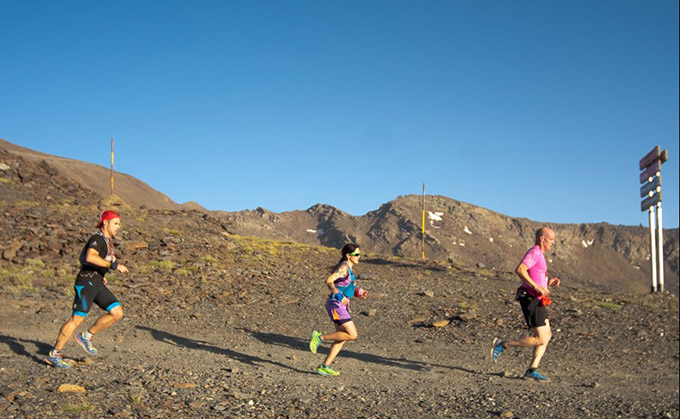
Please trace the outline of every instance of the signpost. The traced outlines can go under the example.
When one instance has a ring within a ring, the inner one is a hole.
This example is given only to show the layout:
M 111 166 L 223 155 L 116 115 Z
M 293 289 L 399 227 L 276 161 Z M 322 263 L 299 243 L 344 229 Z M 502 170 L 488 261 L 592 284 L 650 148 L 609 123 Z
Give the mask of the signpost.
M 662 218 L 662 209 L 661 204 L 662 200 L 661 183 L 661 166 L 668 158 L 667 150 L 661 151 L 658 145 L 641 159 L 639 163 L 641 189 L 640 188 L 641 206 L 641 211 L 649 211 L 651 255 L 652 285 L 651 292 L 663 292 L 664 284 L 663 241 Z M 655 220 L 658 233 L 655 236 Z M 656 218 L 655 215 L 655 206 L 656 208 Z

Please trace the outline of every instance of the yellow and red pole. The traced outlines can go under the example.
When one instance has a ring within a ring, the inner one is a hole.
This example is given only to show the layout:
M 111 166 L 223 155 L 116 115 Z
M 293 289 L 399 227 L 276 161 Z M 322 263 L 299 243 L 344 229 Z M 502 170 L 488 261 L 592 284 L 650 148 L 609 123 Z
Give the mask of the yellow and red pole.
M 114 168 L 114 141 L 112 136 L 111 138 L 111 166 L 110 181 L 110 185 L 111 193 L 113 196 L 114 190 L 114 180 L 113 175 L 114 171 L 113 166 Z

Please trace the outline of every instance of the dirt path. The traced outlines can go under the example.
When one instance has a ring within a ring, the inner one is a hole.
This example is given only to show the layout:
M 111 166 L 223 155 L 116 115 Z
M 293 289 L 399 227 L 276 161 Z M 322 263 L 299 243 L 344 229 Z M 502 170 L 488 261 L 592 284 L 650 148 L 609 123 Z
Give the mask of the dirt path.
M 102 355 L 90 359 L 71 341 L 64 353 L 78 362 L 74 368 L 61 372 L 41 362 L 68 312 L 68 299 L 0 296 L 0 376 L 3 383 L 0 415 L 10 417 L 43 417 L 54 414 L 136 417 L 197 417 L 201 416 L 294 417 L 492 417 L 678 417 L 678 302 L 673 296 L 653 298 L 595 295 L 592 301 L 579 300 L 579 290 L 562 289 L 552 313 L 554 336 L 540 370 L 553 379 L 548 384 L 519 380 L 529 359 L 529 351 L 506 351 L 495 365 L 487 357 L 493 336 L 520 337 L 523 333 L 518 308 L 510 298 L 514 282 L 472 276 L 455 280 L 436 272 L 418 282 L 371 280 L 364 281 L 373 298 L 355 305 L 353 311 L 360 334 L 359 341 L 348 343 L 335 363 L 340 377 L 321 377 L 313 372 L 328 348 L 322 346 L 317 356 L 308 351 L 308 339 L 312 329 L 330 330 L 323 308 L 323 289 L 300 279 L 291 279 L 296 292 L 283 297 L 285 289 L 255 294 L 248 304 L 223 304 L 216 300 L 201 300 L 186 306 L 180 291 L 158 299 L 156 287 L 114 287 L 124 304 L 126 317 L 96 339 Z M 57 392 L 61 383 L 83 386 L 86 394 Z M 425 327 L 436 319 L 449 319 L 452 323 L 443 328 Z M 374 270 L 373 276 L 385 277 L 384 273 Z M 422 293 L 435 289 L 433 298 Z

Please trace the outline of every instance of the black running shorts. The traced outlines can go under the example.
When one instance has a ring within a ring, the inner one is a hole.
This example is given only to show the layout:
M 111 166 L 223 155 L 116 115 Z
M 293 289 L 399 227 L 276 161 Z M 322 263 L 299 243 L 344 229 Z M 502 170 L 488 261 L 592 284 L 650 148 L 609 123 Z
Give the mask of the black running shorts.
M 74 286 L 75 294 L 73 306 L 73 315 L 84 317 L 88 314 L 93 303 L 98 305 L 101 308 L 109 312 L 114 308 L 121 305 L 115 295 L 103 284 L 103 277 L 94 271 L 87 271 L 85 272 L 80 272 L 77 277 Z
M 547 325 L 546 324 L 547 316 L 547 311 L 546 307 L 540 306 L 540 299 L 527 296 L 519 299 L 519 300 L 525 320 L 529 328 L 531 329 Z

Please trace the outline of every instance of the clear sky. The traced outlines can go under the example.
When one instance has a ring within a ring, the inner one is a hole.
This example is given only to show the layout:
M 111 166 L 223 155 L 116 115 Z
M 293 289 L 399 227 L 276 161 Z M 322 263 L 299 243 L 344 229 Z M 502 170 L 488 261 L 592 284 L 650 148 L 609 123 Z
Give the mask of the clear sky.
M 279 212 L 325 203 L 359 216 L 400 195 L 420 194 L 424 182 L 428 194 L 443 195 L 516 217 L 551 222 L 647 225 L 647 214 L 640 211 L 638 161 L 657 144 L 670 153 L 663 167 L 664 227 L 678 227 L 678 0 L 545 1 L 426 1 L 266 1 L 0 1 L 0 138 L 35 150 L 109 166 L 110 137 L 116 140 L 115 169 L 135 176 L 178 202 L 195 201 L 209 209 L 235 211 L 260 206 Z

